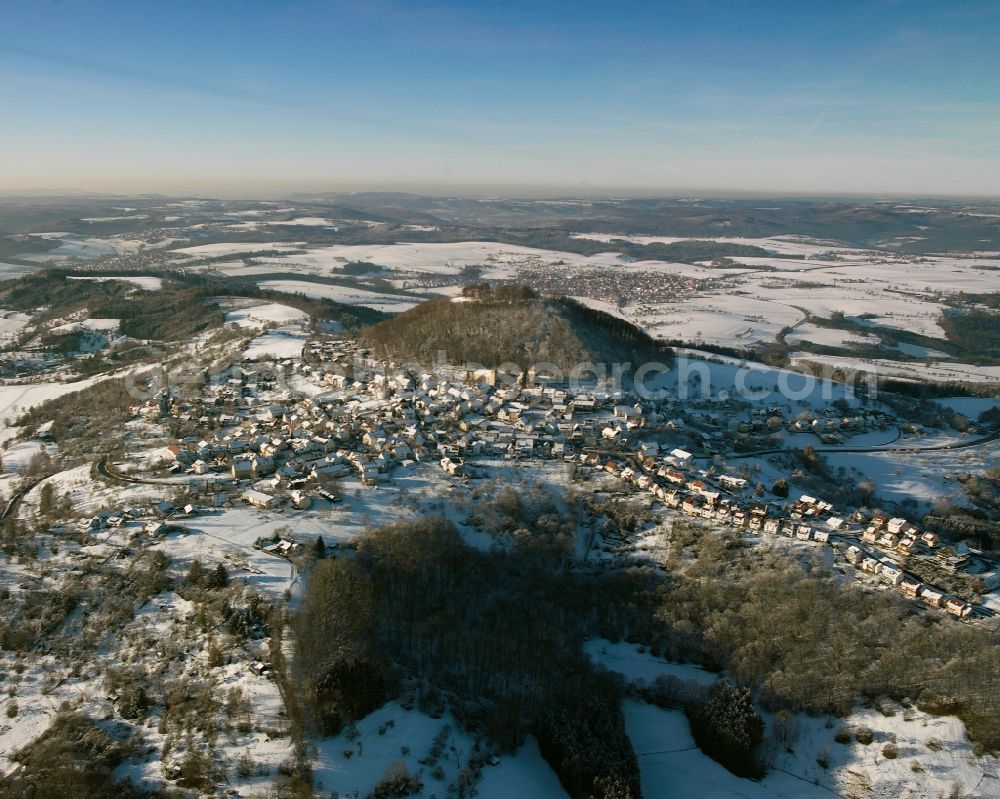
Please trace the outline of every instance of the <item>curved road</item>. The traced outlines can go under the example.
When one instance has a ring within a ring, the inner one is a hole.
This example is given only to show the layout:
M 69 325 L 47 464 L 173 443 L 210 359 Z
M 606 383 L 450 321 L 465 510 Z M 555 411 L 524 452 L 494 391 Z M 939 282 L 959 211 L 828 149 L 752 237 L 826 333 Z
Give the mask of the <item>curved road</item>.
M 6 504 L 0 514 L 0 521 L 7 519 L 17 508 L 24 496 L 40 483 L 53 475 L 45 474 L 33 479 L 15 493 Z
M 136 484 L 157 485 L 177 485 L 171 481 L 143 479 L 127 476 L 116 471 L 113 466 L 109 466 L 109 456 L 104 454 L 97 462 L 95 466 L 98 473 L 103 477 L 121 482 Z

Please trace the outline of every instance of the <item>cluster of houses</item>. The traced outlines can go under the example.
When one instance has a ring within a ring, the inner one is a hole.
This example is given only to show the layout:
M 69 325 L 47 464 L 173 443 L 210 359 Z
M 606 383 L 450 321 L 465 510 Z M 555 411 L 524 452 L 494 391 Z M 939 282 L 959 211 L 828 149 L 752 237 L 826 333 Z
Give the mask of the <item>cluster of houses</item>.
M 677 448 L 661 457 L 652 457 L 649 447 L 640 447 L 630 465 L 619 459 L 602 457 L 593 453 L 581 456 L 582 463 L 607 472 L 644 491 L 667 506 L 690 516 L 769 536 L 778 536 L 827 544 L 854 540 L 859 532 L 862 543 L 901 554 L 934 552 L 937 561 L 953 571 L 968 564 L 968 555 L 950 555 L 950 550 L 940 549 L 937 533 L 918 531 L 908 520 L 877 513 L 867 520 L 857 512 L 849 520 L 834 514 L 832 504 L 807 495 L 785 504 L 784 508 L 773 513 L 768 503 L 741 501 L 736 495 L 746 487 L 747 480 L 727 475 L 711 478 L 690 471 L 691 454 Z M 860 545 L 850 544 L 844 553 L 846 560 L 863 572 L 877 576 L 909 598 L 916 599 L 965 620 L 974 610 L 967 602 L 908 575 L 889 557 L 867 552 Z M 868 524 L 860 534 L 864 520 Z
M 315 497 L 337 501 L 329 482 L 352 475 L 369 487 L 387 482 L 395 469 L 419 462 L 435 462 L 446 476 L 458 478 L 468 473 L 477 456 L 563 460 L 607 471 L 678 512 L 757 533 L 829 544 L 837 534 L 850 539 L 858 520 L 849 526 L 824 501 L 804 495 L 776 513 L 765 503 L 740 499 L 749 487 L 746 478 L 733 475 L 710 476 L 693 468 L 694 455 L 680 448 L 668 450 L 652 440 L 635 441 L 649 430 L 679 429 L 671 403 L 631 403 L 620 394 L 574 393 L 548 383 L 512 385 L 490 370 L 413 373 L 373 359 L 352 341 L 318 338 L 305 347 L 304 359 L 264 365 L 245 363 L 230 368 L 221 378 L 205 382 L 200 400 L 184 400 L 167 392 L 133 409 L 137 415 L 182 416 L 214 431 L 210 436 L 185 438 L 168 448 L 173 470 L 201 477 L 206 488 L 266 510 L 286 503 L 297 509 L 308 508 Z M 905 555 L 919 546 L 922 552 L 938 547 L 933 533 L 921 533 L 903 520 L 874 516 L 861 536 L 864 544 Z M 803 416 L 793 424 L 884 425 L 889 419 L 876 412 L 841 418 L 830 408 L 807 422 Z M 855 565 L 899 587 L 906 575 L 884 558 L 867 558 L 881 564 L 877 570 L 862 557 Z M 780 406 L 752 410 L 750 425 L 765 423 L 781 414 Z M 284 388 L 289 376 L 319 388 L 306 398 Z M 962 569 L 962 557 L 940 553 L 945 568 Z M 943 593 L 940 606 L 951 609 Z
M 195 517 L 199 510 L 192 504 L 177 506 L 168 501 L 158 500 L 148 504 L 130 506 L 121 510 L 102 510 L 91 516 L 86 516 L 75 522 L 75 529 L 81 533 L 94 533 L 103 530 L 129 530 L 133 536 L 143 536 L 155 538 L 185 529 L 178 522 Z
M 485 371 L 444 376 L 432 374 L 387 373 L 350 342 L 325 342 L 313 344 L 312 363 L 293 361 L 281 365 L 324 391 L 319 397 L 295 398 L 274 379 L 274 368 L 244 364 L 230 368 L 224 378 L 206 382 L 200 400 L 181 399 L 166 391 L 132 409 L 137 416 L 178 417 L 197 422 L 199 428 L 215 429 L 210 436 L 184 438 L 166 449 L 171 471 L 192 474 L 207 491 L 227 491 L 256 507 L 269 508 L 288 502 L 303 509 L 328 481 L 354 475 L 365 485 L 376 486 L 389 480 L 394 469 L 421 461 L 438 462 L 446 474 L 460 476 L 467 456 L 492 455 L 507 458 L 569 458 L 577 448 L 598 443 L 602 430 L 613 429 L 618 435 L 660 418 L 639 406 L 612 407 L 614 397 L 575 394 L 549 386 L 497 386 L 495 373 Z
M 637 269 L 589 269 L 573 272 L 573 291 L 575 295 L 589 298 L 619 306 L 626 297 L 628 304 L 643 306 L 649 304 L 676 303 L 680 297 L 690 296 L 706 287 L 710 281 L 681 274 Z M 517 283 L 529 285 L 537 291 L 564 294 L 566 290 L 566 267 L 561 261 L 548 264 L 540 264 L 536 267 L 523 267 L 518 270 Z M 660 309 L 647 308 L 649 313 Z

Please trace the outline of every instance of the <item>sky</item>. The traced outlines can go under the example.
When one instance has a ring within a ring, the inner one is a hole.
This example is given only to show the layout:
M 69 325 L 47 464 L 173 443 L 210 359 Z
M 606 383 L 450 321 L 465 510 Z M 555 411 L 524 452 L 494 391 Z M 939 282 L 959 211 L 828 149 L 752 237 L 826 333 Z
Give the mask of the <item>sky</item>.
M 415 190 L 476 193 L 555 194 L 734 192 L 833 194 L 999 195 L 1000 184 L 1000 4 L 997 0 L 796 0 L 660 0 L 652 2 L 573 0 L 477 0 L 473 2 L 184 0 L 0 0 L 0 191 L 33 189 L 257 195 L 295 190 Z

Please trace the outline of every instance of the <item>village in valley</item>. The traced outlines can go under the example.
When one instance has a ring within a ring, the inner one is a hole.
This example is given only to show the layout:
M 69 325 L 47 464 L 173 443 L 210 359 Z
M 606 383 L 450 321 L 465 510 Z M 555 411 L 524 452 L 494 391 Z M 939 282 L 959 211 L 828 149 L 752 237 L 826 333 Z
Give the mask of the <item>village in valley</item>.
M 536 785 L 539 799 L 563 790 L 535 733 L 509 752 L 461 718 L 462 704 L 428 700 L 436 690 L 408 677 L 398 698 L 326 735 L 313 729 L 301 680 L 301 618 L 322 563 L 364 561 L 371 541 L 397 524 L 441 524 L 471 551 L 498 559 L 534 548 L 574 575 L 704 583 L 705 569 L 779 570 L 842 589 L 934 629 L 993 635 L 1000 603 L 1000 567 L 980 514 L 954 519 L 982 497 L 971 488 L 994 463 L 998 430 L 989 366 L 953 397 L 940 387 L 928 397 L 867 372 L 765 362 L 758 351 L 734 351 L 725 331 L 761 328 L 746 314 L 718 321 L 721 342 L 666 348 L 643 380 L 613 366 L 564 376 L 550 364 L 488 368 L 438 357 L 411 364 L 381 351 L 362 333 L 372 321 L 387 325 L 425 307 L 506 313 L 502 291 L 533 308 L 560 308 L 557 290 L 576 269 L 573 312 L 605 334 L 708 292 L 723 298 L 731 278 L 706 264 L 617 271 L 622 264 L 564 262 L 561 254 L 442 243 L 452 257 L 440 264 L 434 247 L 394 245 L 395 275 L 367 262 L 336 267 L 361 276 L 356 288 L 313 281 L 318 298 L 297 291 L 318 276 L 314 264 L 283 280 L 285 255 L 237 255 L 273 246 L 254 242 L 187 253 L 153 250 L 156 274 L 121 273 L 126 255 L 110 255 L 96 267 L 20 278 L 5 313 L 2 468 L 5 621 L 0 628 L 0 677 L 7 698 L 0 728 L 0 771 L 14 778 L 33 767 L 34 745 L 82 718 L 98 719 L 117 750 L 110 778 L 145 788 L 257 797 L 306 779 L 318 790 L 369 796 L 387 781 L 422 780 L 424 795 L 504 797 L 511 779 Z M 935 786 L 973 786 L 994 768 L 994 755 L 974 747 L 957 715 L 900 702 L 892 721 L 881 697 L 875 705 L 795 717 L 799 745 L 779 743 L 786 717 L 766 710 L 768 777 L 753 790 L 792 798 L 803 779 L 817 789 L 886 796 L 913 782 L 917 768 L 938 769 Z M 708 768 L 736 796 L 745 784 L 693 746 L 680 772 L 658 741 L 667 729 L 681 744 L 691 740 L 679 708 L 708 696 L 719 675 L 687 654 L 603 630 L 582 637 L 587 663 L 624 681 L 623 718 L 646 786 Z M 80 284 L 57 304 L 32 306 L 36 282 L 50 292 Z M 190 320 L 156 311 L 177 297 L 195 297 Z M 912 755 L 891 765 L 883 754 L 897 748 Z M 383 303 L 377 312 L 364 307 L 377 286 Z M 150 319 L 129 318 L 138 301 Z
M 196 513 L 245 504 L 261 510 L 322 511 L 335 526 L 345 488 L 367 492 L 391 487 L 402 477 L 439 471 L 443 490 L 455 490 L 532 469 L 548 472 L 558 463 L 576 485 L 623 497 L 654 510 L 650 528 L 680 514 L 735 529 L 760 540 L 777 537 L 828 547 L 845 574 L 851 573 L 874 588 L 889 588 L 964 621 L 995 615 L 972 588 L 974 580 L 988 590 L 1000 586 L 999 563 L 969 546 L 942 546 L 937 532 L 920 529 L 903 516 L 835 504 L 807 494 L 780 498 L 762 488 L 745 462 L 718 454 L 733 430 L 746 434 L 779 428 L 810 433 L 818 445 L 905 424 L 875 403 L 848 405 L 845 400 L 797 414 L 792 404 L 713 411 L 714 401 L 694 402 L 695 428 L 680 418 L 692 413 L 678 398 L 644 401 L 625 390 L 610 392 L 602 385 L 572 392 L 564 386 L 510 374 L 498 384 L 497 370 L 466 371 L 451 366 L 432 373 L 378 361 L 351 341 L 327 336 L 305 344 L 301 358 L 237 363 L 207 382 L 197 398 L 173 397 L 169 388 L 131 409 L 138 419 L 178 418 L 198 431 L 168 446 L 151 471 L 114 463 L 111 478 L 135 483 L 165 471 L 178 477 L 149 480 L 190 495 L 183 507 L 152 508 L 164 520 L 145 525 L 146 534 L 167 534 L 172 519 L 197 527 Z M 311 543 L 307 534 L 293 538 L 255 542 L 265 552 L 286 556 Z M 93 529 L 121 526 L 120 511 L 83 521 Z M 619 555 L 631 547 L 627 536 L 602 539 L 605 553 Z M 698 430 L 707 420 L 718 430 L 713 436 Z M 681 448 L 696 442 L 700 456 Z M 934 582 L 938 574 L 955 592 Z

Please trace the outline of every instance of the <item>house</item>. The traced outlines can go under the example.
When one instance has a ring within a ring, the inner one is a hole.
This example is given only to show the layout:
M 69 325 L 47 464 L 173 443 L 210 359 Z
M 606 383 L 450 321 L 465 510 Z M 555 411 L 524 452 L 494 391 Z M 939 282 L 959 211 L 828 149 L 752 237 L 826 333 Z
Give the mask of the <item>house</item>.
M 263 509 L 271 509 L 278 506 L 279 501 L 277 497 L 256 490 L 250 489 L 242 493 L 242 499 L 255 507 Z
M 640 409 L 633 406 L 618 405 L 614 407 L 613 413 L 615 417 L 628 420 L 637 420 L 641 418 L 642 414 Z
M 938 546 L 939 542 L 939 538 L 937 534 L 932 532 L 926 532 L 922 534 L 921 539 L 925 545 L 931 548 Z
M 917 580 L 904 575 L 903 579 L 899 583 L 899 588 L 904 595 L 910 598 L 917 598 L 918 594 L 923 587 L 923 584 Z
M 866 557 L 861 562 L 861 570 L 873 574 L 879 574 L 882 570 L 882 563 L 874 558 Z
M 686 463 L 690 461 L 693 456 L 689 452 L 676 448 L 670 452 L 670 456 L 675 462 L 682 463 Z
M 830 534 L 828 531 L 820 530 L 815 530 L 813 536 L 813 540 L 822 543 L 828 543 Z
M 947 612 L 959 618 L 966 618 L 972 613 L 972 607 L 957 597 L 949 597 L 945 602 L 945 608 Z
M 234 459 L 231 466 L 232 476 L 237 479 L 251 479 L 254 475 L 253 459 L 245 458 Z
M 654 457 L 659 453 L 659 445 L 655 442 L 642 442 L 639 446 L 638 453 L 641 459 L 644 460 Z
M 902 570 L 893 564 L 883 563 L 880 578 L 894 586 L 899 586 L 904 578 L 904 574 Z
M 899 534 L 907 523 L 906 519 L 902 518 L 891 518 L 887 524 L 887 531 L 892 534 Z
M 732 490 L 737 490 L 745 488 L 747 484 L 747 480 L 742 478 L 727 475 L 723 475 L 718 478 L 718 481 L 722 486 Z
M 854 545 L 850 545 L 845 552 L 845 557 L 848 561 L 856 566 L 863 560 L 863 554 L 860 548 Z
M 916 543 L 916 538 L 909 535 L 907 535 L 902 537 L 896 546 L 896 551 L 906 554 L 910 552 Z
M 926 585 L 919 593 L 919 599 L 931 607 L 941 607 L 944 601 L 944 593 Z
M 801 541 L 809 541 L 812 536 L 812 528 L 807 525 L 799 525 L 796 531 L 796 538 Z
M 252 464 L 255 476 L 261 476 L 271 474 L 276 471 L 276 465 L 273 457 L 260 455 L 254 458 Z
M 308 509 L 311 504 L 311 497 L 305 494 L 300 490 L 292 490 L 289 495 L 290 500 L 294 508 L 299 509 Z
M 686 479 L 684 474 L 675 470 L 666 469 L 662 471 L 661 476 L 671 482 L 679 485 L 684 483 Z
M 443 471 L 450 476 L 456 476 L 462 473 L 464 462 L 461 458 L 453 458 L 446 456 L 440 460 L 440 465 Z
M 768 535 L 777 535 L 780 528 L 780 520 L 776 518 L 769 518 L 764 520 L 763 528 L 763 532 Z

